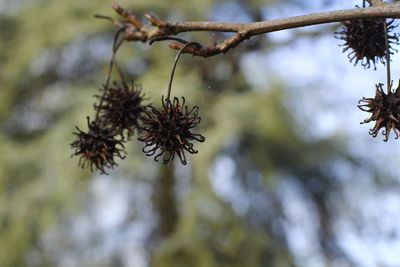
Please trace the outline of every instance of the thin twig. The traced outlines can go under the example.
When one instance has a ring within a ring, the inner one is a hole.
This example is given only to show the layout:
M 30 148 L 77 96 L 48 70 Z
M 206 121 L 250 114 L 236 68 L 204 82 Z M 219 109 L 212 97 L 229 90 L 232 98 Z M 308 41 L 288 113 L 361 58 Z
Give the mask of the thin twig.
M 117 4 L 112 5 L 115 11 L 124 18 L 124 22 L 120 22 L 124 28 L 124 38 L 128 41 L 135 41 L 148 42 L 153 39 L 176 35 L 185 32 L 203 31 L 222 32 L 231 32 L 235 34 L 220 43 L 196 48 L 192 47 L 185 48 L 185 53 L 205 57 L 213 56 L 221 53 L 225 53 L 245 40 L 254 36 L 271 32 L 314 25 L 358 19 L 373 18 L 400 18 L 400 5 L 396 4 L 385 4 L 379 0 L 367 0 L 373 6 L 366 8 L 359 8 L 318 13 L 273 20 L 248 23 L 201 22 L 170 22 L 160 19 L 155 16 L 146 14 L 145 18 L 151 25 L 142 25 L 136 16 Z M 170 47 L 176 49 L 181 49 L 184 44 L 172 43 Z

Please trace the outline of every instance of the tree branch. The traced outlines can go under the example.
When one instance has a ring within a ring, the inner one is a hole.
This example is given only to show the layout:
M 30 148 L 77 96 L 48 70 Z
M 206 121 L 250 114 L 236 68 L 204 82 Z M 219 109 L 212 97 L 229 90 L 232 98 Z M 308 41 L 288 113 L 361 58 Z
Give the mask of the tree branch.
M 248 23 L 205 22 L 170 22 L 162 20 L 152 15 L 146 14 L 145 19 L 149 22 L 150 26 L 142 24 L 132 13 L 115 3 L 112 4 L 113 9 L 125 19 L 122 22 L 117 20 L 112 20 L 117 28 L 124 29 L 124 38 L 128 41 L 135 41 L 148 42 L 156 38 L 178 35 L 179 33 L 199 31 L 228 32 L 236 33 L 221 43 L 202 47 L 189 47 L 183 52 L 204 57 L 210 57 L 221 53 L 225 53 L 245 40 L 257 35 L 283 30 L 307 26 L 358 19 L 377 18 L 400 18 L 400 5 L 396 4 L 385 4 L 379 0 L 367 0 L 374 6 L 366 8 L 359 8 L 318 13 L 273 20 Z M 172 49 L 178 49 L 182 48 L 183 44 L 175 42 L 169 44 Z

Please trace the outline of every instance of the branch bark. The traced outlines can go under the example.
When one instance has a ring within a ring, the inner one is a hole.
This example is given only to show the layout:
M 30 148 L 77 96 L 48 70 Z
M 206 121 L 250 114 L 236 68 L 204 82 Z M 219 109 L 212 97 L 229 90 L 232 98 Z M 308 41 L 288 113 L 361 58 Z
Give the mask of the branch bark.
M 124 38 L 128 41 L 135 41 L 148 42 L 156 38 L 174 36 L 184 32 L 206 31 L 219 32 L 230 32 L 234 33 L 231 37 L 218 44 L 200 47 L 187 47 L 184 52 L 197 56 L 208 57 L 227 52 L 245 40 L 257 35 L 283 30 L 327 23 L 339 22 L 357 19 L 388 18 L 400 18 L 400 5 L 396 4 L 385 4 L 379 0 L 368 0 L 373 6 L 366 8 L 359 8 L 318 13 L 273 20 L 248 23 L 205 22 L 170 22 L 162 20 L 154 16 L 146 14 L 145 19 L 149 22 L 150 26 L 141 24 L 137 17 L 122 7 L 115 3 L 112 4 L 113 9 L 125 19 L 122 22 L 117 20 L 113 20 L 116 27 L 124 30 Z M 174 49 L 181 49 L 184 44 L 173 42 L 168 45 Z

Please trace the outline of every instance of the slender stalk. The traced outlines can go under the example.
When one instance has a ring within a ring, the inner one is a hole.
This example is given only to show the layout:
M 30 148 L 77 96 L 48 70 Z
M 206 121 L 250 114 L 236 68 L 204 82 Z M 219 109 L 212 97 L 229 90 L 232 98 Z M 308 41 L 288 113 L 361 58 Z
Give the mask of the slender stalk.
M 171 71 L 170 78 L 168 86 L 167 96 L 166 100 L 169 101 L 171 92 L 172 83 L 175 71 L 177 64 L 178 61 L 181 55 L 185 49 L 189 46 L 190 46 L 194 45 L 202 47 L 201 46 L 199 43 L 195 42 L 188 42 L 180 49 L 174 60 L 174 62 L 173 67 Z
M 112 22 L 115 20 L 109 16 L 104 15 L 100 14 L 95 14 L 94 16 L 95 18 L 104 19 L 108 20 Z
M 124 86 L 124 88 L 127 88 L 128 87 L 127 84 L 125 77 L 120 67 L 119 66 L 119 65 L 116 60 L 114 60 L 114 64 L 121 79 L 122 83 Z
M 109 65 L 106 82 L 105 83 L 103 93 L 100 99 L 99 107 L 96 112 L 96 115 L 95 120 L 97 121 L 99 117 L 99 113 L 104 99 L 104 96 L 106 92 L 108 89 L 111 77 L 112 71 L 115 61 L 116 54 L 118 50 L 124 41 L 124 39 L 119 42 L 117 42 L 120 34 L 126 29 L 123 28 L 119 30 L 118 30 L 114 37 L 112 51 L 112 55 Z
M 163 41 L 168 40 L 176 41 L 182 43 L 182 44 L 186 44 L 189 43 L 189 42 L 185 40 L 178 37 L 172 36 L 164 36 L 160 37 L 153 38 L 149 41 L 149 45 L 151 45 L 155 42 Z
M 387 91 L 389 95 L 391 88 L 391 83 L 390 64 L 390 56 L 388 32 L 386 20 L 385 19 L 383 25 L 384 23 L 385 41 L 386 50 L 385 55 L 386 65 L 387 83 Z

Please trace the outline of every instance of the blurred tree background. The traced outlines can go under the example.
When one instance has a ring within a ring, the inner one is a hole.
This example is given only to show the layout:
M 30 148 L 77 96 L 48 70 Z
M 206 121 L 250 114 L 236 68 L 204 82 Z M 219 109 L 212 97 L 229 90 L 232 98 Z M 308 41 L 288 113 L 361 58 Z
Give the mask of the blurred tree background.
M 385 144 L 368 136 L 368 127 L 357 124 L 367 115 L 356 111 L 356 101 L 363 96 L 374 95 L 374 84 L 384 80 L 383 66 L 376 71 L 351 66 L 331 33 L 337 26 L 325 25 L 252 38 L 227 54 L 208 59 L 183 56 L 174 79 L 173 95 L 185 97 L 189 105 L 199 105 L 202 119 L 198 132 L 206 136 L 206 142 L 195 145 L 200 153 L 190 158 L 189 166 L 159 164 L 141 154 L 141 144 L 129 142 L 127 158 L 108 177 L 80 169 L 69 146 L 75 125 L 86 130 L 86 115 L 93 116 L 93 96 L 105 81 L 115 29 L 107 21 L 93 19 L 95 13 L 115 16 L 108 1 L 0 0 L 0 267 L 34 266 L 137 267 L 154 266 L 161 267 L 266 266 L 275 267 L 298 266 L 400 266 L 400 208 L 398 167 L 399 145 L 392 140 Z M 338 8 L 352 8 L 356 1 L 243 1 L 188 1 L 120 0 L 118 3 L 140 15 L 150 11 L 170 21 L 197 20 L 256 21 Z M 127 77 L 142 85 L 149 103 L 158 103 L 166 91 L 170 69 L 176 52 L 159 43 L 152 45 L 126 43 L 120 50 L 118 59 Z M 205 44 L 221 40 L 226 34 L 196 33 L 181 36 Z

